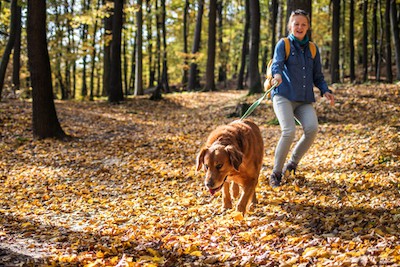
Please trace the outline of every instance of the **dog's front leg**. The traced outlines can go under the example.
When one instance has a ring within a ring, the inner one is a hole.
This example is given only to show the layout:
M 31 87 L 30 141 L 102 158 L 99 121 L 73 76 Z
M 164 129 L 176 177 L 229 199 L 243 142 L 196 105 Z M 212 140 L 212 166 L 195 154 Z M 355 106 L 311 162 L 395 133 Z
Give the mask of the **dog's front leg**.
M 255 188 L 257 183 L 252 183 L 243 187 L 243 192 L 241 197 L 237 206 L 237 211 L 242 212 L 244 216 L 245 212 L 246 214 L 247 206 L 248 208 L 250 198 L 252 198 L 252 201 L 254 201 L 255 195 Z
M 225 182 L 223 186 L 223 190 L 222 194 L 223 200 L 223 208 L 226 209 L 230 209 L 232 208 L 232 204 L 230 190 L 230 182 Z

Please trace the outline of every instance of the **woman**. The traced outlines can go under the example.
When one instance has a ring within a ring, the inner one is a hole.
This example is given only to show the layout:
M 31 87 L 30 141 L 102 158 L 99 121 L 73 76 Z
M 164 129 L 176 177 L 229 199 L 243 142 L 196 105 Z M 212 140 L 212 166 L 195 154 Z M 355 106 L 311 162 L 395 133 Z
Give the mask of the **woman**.
M 307 33 L 310 28 L 310 20 L 307 12 L 301 10 L 297 10 L 291 13 L 288 24 L 290 47 L 290 53 L 288 58 L 286 59 L 285 47 L 284 40 L 280 40 L 277 44 L 275 50 L 271 69 L 273 77 L 272 82 L 278 85 L 271 93 L 274 111 L 281 126 L 282 134 L 275 151 L 275 158 L 273 171 L 270 177 L 270 183 L 271 187 L 276 187 L 280 185 L 283 175 L 286 171 L 295 172 L 298 164 L 302 158 L 311 146 L 315 139 L 318 129 L 318 119 L 314 108 L 312 104 L 315 100 L 313 89 L 314 85 L 320 90 L 322 96 L 326 97 L 333 106 L 334 102 L 334 97 L 323 76 L 321 69 L 320 55 L 318 49 L 314 59 L 311 54 Z M 301 123 L 304 133 L 296 145 L 293 151 L 289 162 L 284 166 L 285 161 L 295 137 L 295 118 Z

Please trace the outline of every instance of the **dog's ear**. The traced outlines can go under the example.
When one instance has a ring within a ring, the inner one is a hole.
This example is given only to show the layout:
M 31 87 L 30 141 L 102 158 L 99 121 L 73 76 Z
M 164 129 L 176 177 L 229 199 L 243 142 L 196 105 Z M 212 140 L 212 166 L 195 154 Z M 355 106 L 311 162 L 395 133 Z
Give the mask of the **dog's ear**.
M 225 147 L 225 149 L 227 152 L 229 156 L 231 165 L 233 166 L 236 171 L 238 171 L 241 164 L 242 163 L 243 153 L 233 146 L 229 145 Z
M 198 171 L 202 168 L 204 161 L 204 157 L 207 150 L 207 148 L 202 148 L 198 154 L 196 160 L 196 171 Z

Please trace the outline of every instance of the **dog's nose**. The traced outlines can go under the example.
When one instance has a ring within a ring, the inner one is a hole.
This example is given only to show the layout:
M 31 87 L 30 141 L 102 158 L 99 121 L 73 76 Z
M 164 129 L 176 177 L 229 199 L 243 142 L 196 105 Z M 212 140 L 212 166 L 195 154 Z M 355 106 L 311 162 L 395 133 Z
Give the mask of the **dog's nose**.
M 212 181 L 208 181 L 207 180 L 206 185 L 208 188 L 213 188 L 214 186 L 214 182 Z

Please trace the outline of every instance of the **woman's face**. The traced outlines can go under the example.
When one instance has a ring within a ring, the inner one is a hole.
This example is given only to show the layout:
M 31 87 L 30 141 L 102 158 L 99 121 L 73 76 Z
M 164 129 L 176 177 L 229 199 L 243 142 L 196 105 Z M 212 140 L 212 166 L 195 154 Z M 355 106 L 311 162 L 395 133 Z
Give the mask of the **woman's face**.
M 292 33 L 297 39 L 302 40 L 303 40 L 306 35 L 309 28 L 309 23 L 307 17 L 302 15 L 296 15 L 292 17 L 292 20 L 290 24 L 290 29 Z

